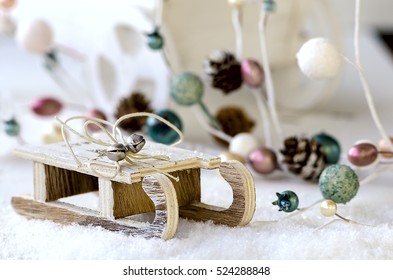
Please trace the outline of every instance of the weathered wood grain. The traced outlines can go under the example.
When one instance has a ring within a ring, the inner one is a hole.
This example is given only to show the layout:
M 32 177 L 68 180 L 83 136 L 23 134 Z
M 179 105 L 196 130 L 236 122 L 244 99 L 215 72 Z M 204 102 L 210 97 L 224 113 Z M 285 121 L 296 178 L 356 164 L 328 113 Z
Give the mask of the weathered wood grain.
M 254 214 L 256 205 L 255 204 L 256 198 L 254 181 L 252 176 L 248 169 L 241 163 L 237 161 L 229 161 L 221 163 L 220 171 L 221 176 L 228 182 L 232 189 L 233 193 L 233 201 L 231 206 L 227 209 L 206 204 L 199 202 L 195 202 L 189 205 L 180 207 L 180 216 L 186 218 L 203 221 L 211 220 L 215 223 L 220 224 L 224 224 L 230 226 L 244 226 L 250 222 Z
M 99 179 L 99 209 L 102 217 L 104 217 L 110 219 L 114 219 L 114 215 L 113 211 L 114 207 L 113 190 L 112 185 L 112 181 L 106 179 L 100 178 Z
M 45 166 L 43 163 L 37 162 L 33 162 L 34 182 L 34 199 L 38 201 L 46 201 L 46 193 L 47 195 L 46 186 L 46 181 Z
M 177 228 L 179 216 L 179 205 L 178 207 L 176 192 L 171 181 L 164 175 L 160 174 L 156 174 L 151 176 L 146 176 L 143 180 L 142 186 L 144 190 L 149 197 L 153 202 L 155 206 L 155 218 L 153 222 L 150 227 L 153 229 L 162 230 L 161 238 L 165 240 L 172 238 L 175 235 Z
M 151 224 L 138 222 L 126 218 L 115 220 L 101 217 L 100 212 L 57 201 L 44 203 L 28 197 L 12 197 L 12 204 L 17 213 L 30 218 L 46 220 L 50 220 L 64 225 L 75 224 L 86 226 L 88 225 L 101 227 L 111 231 L 122 232 L 126 234 L 148 238 L 157 237 L 166 240 L 172 238 L 176 232 L 178 221 L 178 208 L 175 190 L 169 179 L 161 174 L 151 176 L 147 176 L 143 181 L 143 188 L 155 205 L 155 216 L 154 220 Z
M 115 218 L 120 218 L 132 215 L 155 211 L 154 210 L 154 205 L 143 189 L 141 182 L 135 183 L 131 185 L 117 182 L 112 182 L 113 197 L 114 203 L 113 214 Z M 179 177 L 179 183 L 172 179 L 170 179 L 176 191 L 178 206 L 184 206 L 196 201 L 200 201 L 201 194 L 200 189 L 200 169 L 190 169 L 176 172 L 171 172 L 172 176 Z
M 179 206 L 184 206 L 189 204 L 195 201 L 200 201 L 201 197 L 201 175 L 200 168 L 192 168 L 194 169 L 181 170 L 171 173 L 174 177 L 179 177 L 179 181 L 177 182 L 171 178 L 171 182 L 172 182 L 176 191 Z
M 129 164 L 121 161 L 122 167 L 118 175 L 112 181 L 129 184 L 141 181 L 145 176 L 157 173 L 157 169 L 167 172 L 173 172 L 195 168 L 214 169 L 219 167 L 221 162 L 220 158 L 216 156 L 212 156 L 197 152 L 160 144 L 148 142 L 145 147 L 141 150 L 140 154 L 152 156 L 168 156 L 169 160 L 146 159 L 144 162 L 155 167 L 152 168 L 147 165 Z M 14 150 L 14 154 L 20 157 L 45 164 L 50 166 L 54 166 L 68 170 L 71 170 L 90 175 L 94 175 L 88 167 L 89 162 L 99 155 L 95 150 L 103 150 L 105 147 L 90 143 L 84 142 L 75 142 L 72 146 L 78 158 L 82 162 L 82 166 L 78 166 L 71 154 L 69 150 L 64 143 L 57 143 L 41 146 L 22 146 Z M 106 157 L 104 156 L 95 160 L 103 165 L 96 170 L 101 174 L 110 177 L 114 173 L 113 162 Z
M 113 196 L 114 203 L 113 214 L 115 218 L 120 218 L 132 215 L 151 212 L 154 211 L 155 205 L 144 190 L 142 186 L 142 182 L 138 182 L 133 184 L 127 184 L 115 182 L 112 182 Z
M 98 190 L 98 178 L 93 176 L 84 174 L 74 171 L 56 167 L 52 166 L 44 165 L 45 178 L 46 196 L 45 201 L 53 201 L 61 198 L 68 197 L 74 195 L 81 194 Z M 41 168 L 34 172 L 42 172 Z

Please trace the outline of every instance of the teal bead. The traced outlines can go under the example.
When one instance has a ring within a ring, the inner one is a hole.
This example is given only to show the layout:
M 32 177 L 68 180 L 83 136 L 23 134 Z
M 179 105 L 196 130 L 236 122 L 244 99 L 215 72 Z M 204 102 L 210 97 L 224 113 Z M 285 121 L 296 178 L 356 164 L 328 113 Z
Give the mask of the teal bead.
M 6 134 L 10 136 L 18 136 L 20 132 L 20 126 L 18 122 L 13 118 L 4 122 L 4 129 Z
M 337 203 L 341 203 L 345 204 L 355 197 L 359 188 L 359 182 L 357 174 L 348 166 L 339 164 L 335 164 L 326 168 L 322 173 L 319 180 L 319 186 L 321 191 L 324 198 L 331 200 Z
M 298 209 L 299 201 L 298 196 L 292 191 L 285 191 L 280 193 L 276 193 L 278 199 L 271 204 L 276 205 L 279 207 L 279 211 L 290 212 L 292 212 Z
M 163 48 L 164 44 L 164 39 L 159 32 L 157 28 L 155 31 L 149 34 L 147 34 L 147 43 L 151 50 L 159 50 Z
M 320 133 L 313 136 L 313 139 L 319 143 L 322 147 L 322 152 L 324 153 L 327 165 L 328 164 L 337 164 L 340 160 L 341 154 L 341 150 L 340 145 L 336 139 L 329 135 L 325 133 Z
M 264 11 L 268 12 L 272 13 L 270 12 L 275 12 L 276 10 L 276 2 L 273 0 L 264 0 L 263 5 L 263 7 Z
M 193 105 L 197 103 L 200 103 L 204 92 L 204 86 L 202 80 L 196 75 L 192 73 L 188 72 L 183 73 L 178 75 L 174 77 L 171 81 L 170 92 L 171 96 L 174 100 L 174 101 L 180 105 L 188 106 Z
M 146 123 L 147 132 L 153 141 L 164 144 L 171 144 L 175 142 L 179 139 L 179 135 L 170 127 L 159 120 L 152 117 L 148 117 Z M 183 128 L 182 122 L 178 115 L 174 112 L 168 109 L 164 109 L 154 112 L 154 113 L 168 121 L 177 127 L 181 132 Z

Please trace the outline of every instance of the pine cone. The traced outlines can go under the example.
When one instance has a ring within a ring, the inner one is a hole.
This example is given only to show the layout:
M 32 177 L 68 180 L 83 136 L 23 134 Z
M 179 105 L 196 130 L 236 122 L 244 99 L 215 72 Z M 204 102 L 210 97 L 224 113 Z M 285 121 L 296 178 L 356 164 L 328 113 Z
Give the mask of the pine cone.
M 153 111 L 150 106 L 150 102 L 145 98 L 144 94 L 137 92 L 133 92 L 128 96 L 121 99 L 118 104 L 116 109 L 115 116 L 117 119 L 127 114 L 139 112 L 151 112 Z M 136 131 L 140 131 L 146 122 L 147 117 L 140 117 L 136 118 L 128 119 L 120 123 L 120 127 L 127 131 L 131 133 Z
M 226 106 L 228 107 L 223 107 L 217 112 L 216 117 L 217 121 L 218 121 L 222 128 L 223 132 L 230 136 L 234 136 L 242 132 L 251 132 L 255 124 L 253 120 L 251 120 L 247 114 L 242 108 L 235 106 Z M 219 143 L 224 145 L 228 145 L 228 143 L 216 137 L 215 138 Z
M 313 139 L 309 140 L 305 138 L 297 137 L 291 137 L 284 140 L 284 148 L 280 152 L 284 157 L 283 162 L 287 165 L 287 169 L 294 174 L 299 175 L 306 180 L 317 180 L 324 169 L 326 165 L 326 160 L 324 155 L 322 151 L 322 146 L 317 142 Z
M 222 90 L 226 95 L 233 91 L 241 87 L 242 83 L 241 68 L 240 63 L 236 59 L 234 55 L 229 52 L 225 51 L 218 51 L 218 50 L 211 53 L 208 58 L 204 60 L 203 67 L 206 75 L 212 87 Z

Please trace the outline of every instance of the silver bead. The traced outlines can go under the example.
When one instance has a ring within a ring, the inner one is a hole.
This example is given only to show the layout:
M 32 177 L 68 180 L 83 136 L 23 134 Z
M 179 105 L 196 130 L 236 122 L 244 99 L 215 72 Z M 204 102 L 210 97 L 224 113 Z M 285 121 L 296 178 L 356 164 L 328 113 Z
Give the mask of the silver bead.
M 115 161 L 117 162 L 122 160 L 125 159 L 126 155 L 127 149 L 125 145 L 120 143 L 111 146 L 107 148 L 106 153 L 106 155 L 110 160 Z
M 129 136 L 126 141 L 127 143 L 127 149 L 132 152 L 134 153 L 138 153 L 144 146 L 146 143 L 146 141 L 142 135 L 137 134 L 133 134 Z

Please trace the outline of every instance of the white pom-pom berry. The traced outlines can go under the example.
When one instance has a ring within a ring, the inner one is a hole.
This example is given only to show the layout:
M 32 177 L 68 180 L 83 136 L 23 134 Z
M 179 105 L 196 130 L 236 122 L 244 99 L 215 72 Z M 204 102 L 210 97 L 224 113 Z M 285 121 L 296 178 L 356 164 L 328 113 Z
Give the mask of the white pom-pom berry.
M 43 54 L 52 50 L 54 42 L 53 43 L 54 38 L 52 30 L 48 23 L 42 20 L 34 20 L 34 21 L 27 23 L 22 24 L 18 27 L 16 36 L 16 40 L 20 47 L 28 52 L 36 54 Z
M 313 38 L 304 44 L 296 55 L 297 59 L 298 65 L 302 72 L 307 76 L 312 79 L 328 79 L 334 77 L 339 71 L 342 61 L 340 54 L 335 46 L 328 40 L 324 38 Z
M 254 150 L 260 146 L 256 137 L 249 133 L 240 133 L 233 137 L 233 138 L 230 143 L 229 150 L 232 153 L 242 157 L 242 158 L 246 159 L 250 153 L 250 152 Z

